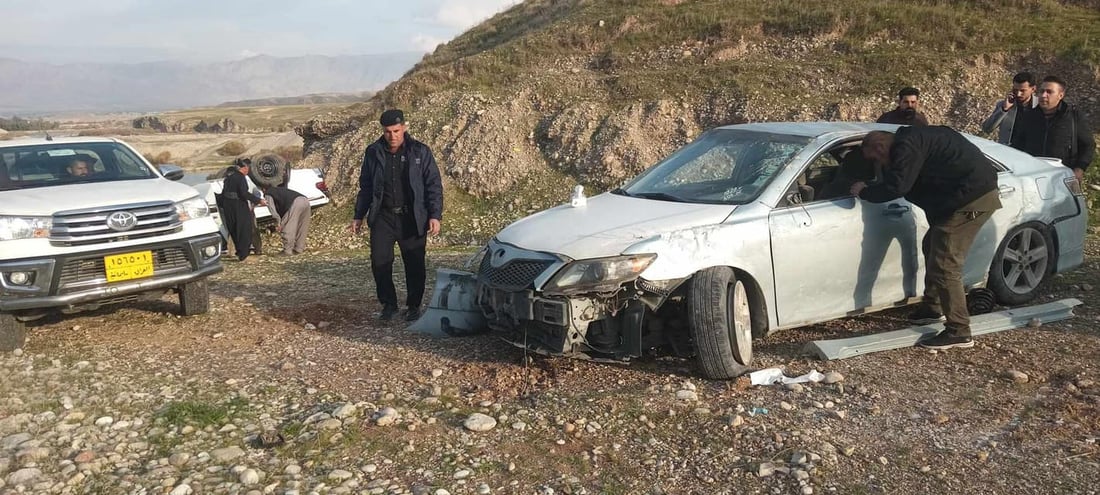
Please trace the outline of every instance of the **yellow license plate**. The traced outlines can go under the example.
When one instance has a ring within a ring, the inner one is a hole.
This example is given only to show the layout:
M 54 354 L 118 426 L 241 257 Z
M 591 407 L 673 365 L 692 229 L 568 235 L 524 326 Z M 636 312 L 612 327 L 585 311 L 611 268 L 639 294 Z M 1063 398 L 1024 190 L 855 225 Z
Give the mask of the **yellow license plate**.
M 104 262 L 107 280 L 109 282 L 124 281 L 152 276 L 154 271 L 153 266 L 153 262 L 152 251 L 137 252 L 107 256 L 104 257 Z

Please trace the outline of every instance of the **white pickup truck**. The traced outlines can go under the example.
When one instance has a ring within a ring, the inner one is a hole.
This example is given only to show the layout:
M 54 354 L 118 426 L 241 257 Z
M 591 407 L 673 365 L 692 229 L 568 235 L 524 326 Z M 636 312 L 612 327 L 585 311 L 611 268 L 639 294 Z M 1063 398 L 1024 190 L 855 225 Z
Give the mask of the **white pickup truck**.
M 289 173 L 288 188 L 304 195 L 309 200 L 312 210 L 325 205 L 330 202 L 323 179 L 323 175 L 316 169 L 291 169 Z M 220 219 L 218 215 L 215 195 L 222 193 L 223 178 L 215 178 L 192 186 L 207 203 L 208 207 L 220 224 Z M 272 221 L 269 209 L 265 206 L 256 206 L 254 211 L 257 222 L 261 226 Z M 249 190 L 262 197 L 262 193 L 250 178 L 246 177 Z
M 113 138 L 36 138 L 0 142 L 0 351 L 23 347 L 26 336 L 25 322 L 47 315 L 50 310 L 75 311 L 131 300 L 152 292 L 177 291 L 182 315 L 206 313 L 209 305 L 207 277 L 221 271 L 218 228 L 205 201 L 192 188 L 172 181 L 183 177 L 183 170 L 169 165 L 157 170 L 126 144 Z

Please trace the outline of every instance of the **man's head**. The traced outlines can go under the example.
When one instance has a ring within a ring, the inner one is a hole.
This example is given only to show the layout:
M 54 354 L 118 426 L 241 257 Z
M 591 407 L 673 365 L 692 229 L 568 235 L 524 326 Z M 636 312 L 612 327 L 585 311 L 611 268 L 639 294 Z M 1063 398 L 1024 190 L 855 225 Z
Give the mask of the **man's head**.
M 380 123 L 383 128 L 383 136 L 388 145 L 391 150 L 396 150 L 401 147 L 405 140 L 406 126 L 405 119 L 402 111 L 398 109 L 393 109 L 384 111 L 380 118 Z
M 1012 83 L 1012 92 L 1016 99 L 1017 103 L 1022 104 L 1026 104 L 1030 101 L 1036 90 L 1036 82 L 1034 76 L 1029 72 L 1020 72 L 1014 76 Z
M 69 162 L 66 169 L 69 175 L 76 177 L 85 177 L 91 174 L 91 165 L 87 159 L 82 157 L 78 157 Z
M 894 134 L 883 131 L 872 131 L 865 136 L 861 145 L 864 158 L 870 161 L 877 166 L 882 166 L 889 162 L 890 150 L 894 140 Z
M 911 109 L 916 112 L 919 108 L 919 95 L 920 93 L 918 89 L 911 87 L 905 87 L 900 90 L 898 94 L 898 108 L 902 110 L 907 110 Z
M 236 166 L 238 171 L 243 175 L 248 175 L 250 172 L 250 168 L 251 162 L 250 158 L 239 158 L 234 161 L 234 165 Z
M 1039 107 L 1046 113 L 1052 113 L 1057 110 L 1065 95 L 1066 85 L 1065 81 L 1058 77 L 1052 75 L 1044 78 L 1039 88 Z

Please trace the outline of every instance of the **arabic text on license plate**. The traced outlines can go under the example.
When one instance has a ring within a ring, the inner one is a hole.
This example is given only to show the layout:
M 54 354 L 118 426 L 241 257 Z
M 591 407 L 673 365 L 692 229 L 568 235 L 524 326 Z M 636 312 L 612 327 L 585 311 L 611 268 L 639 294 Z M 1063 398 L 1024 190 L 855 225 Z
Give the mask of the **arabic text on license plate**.
M 153 264 L 152 251 L 137 252 L 115 255 L 105 256 L 104 259 L 107 281 L 112 282 L 148 277 L 153 275 Z

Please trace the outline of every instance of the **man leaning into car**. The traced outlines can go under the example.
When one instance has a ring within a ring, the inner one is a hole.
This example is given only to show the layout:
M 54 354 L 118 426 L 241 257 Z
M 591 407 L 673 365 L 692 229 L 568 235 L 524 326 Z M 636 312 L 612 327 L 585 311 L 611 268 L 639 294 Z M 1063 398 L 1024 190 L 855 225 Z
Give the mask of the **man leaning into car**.
M 365 217 L 370 232 L 371 266 L 379 302 L 384 306 L 379 319 L 392 320 L 398 313 L 396 290 L 393 281 L 394 243 L 399 246 L 405 270 L 407 291 L 405 319 L 413 322 L 419 317 L 426 284 L 426 236 L 440 233 L 443 205 L 443 193 L 440 173 L 430 148 L 407 134 L 404 115 L 401 110 L 392 109 L 384 112 L 379 119 L 384 135 L 367 147 L 361 166 L 360 187 L 350 230 L 359 234 Z
M 922 324 L 945 320 L 944 331 L 933 337 L 919 342 L 922 347 L 938 349 L 973 347 L 962 271 L 966 257 L 981 227 L 1001 205 L 998 192 L 996 171 L 982 152 L 961 134 L 946 126 L 901 127 L 896 134 L 880 131 L 871 132 L 864 139 L 862 145 L 864 156 L 881 166 L 881 180 L 872 186 L 858 181 L 851 186 L 851 194 L 874 203 L 883 203 L 902 197 L 924 210 L 929 223 L 929 229 L 925 239 L 926 253 L 925 293 L 921 305 L 909 318 L 913 323 Z

